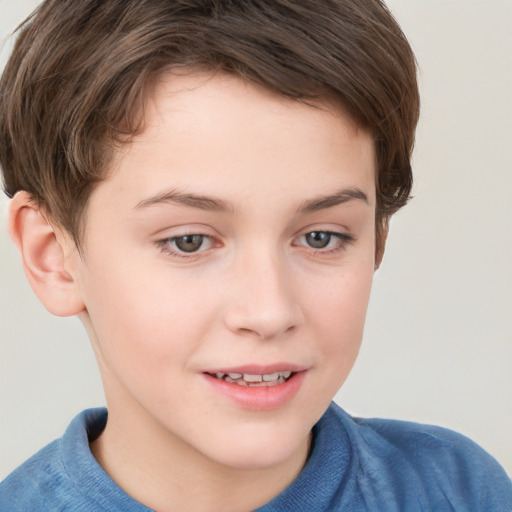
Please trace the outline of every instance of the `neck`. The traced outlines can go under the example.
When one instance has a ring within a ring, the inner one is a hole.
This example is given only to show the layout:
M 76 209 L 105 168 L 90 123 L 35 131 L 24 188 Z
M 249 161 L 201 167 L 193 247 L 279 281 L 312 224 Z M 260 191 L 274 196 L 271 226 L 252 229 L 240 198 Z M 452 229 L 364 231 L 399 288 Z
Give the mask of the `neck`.
M 148 507 L 160 512 L 179 510 L 185 512 L 200 512 L 218 511 L 220 503 L 224 512 L 237 512 L 253 510 L 263 505 L 279 494 L 298 476 L 306 461 L 309 448 L 309 435 L 292 457 L 278 464 L 262 468 L 234 468 L 210 459 L 150 420 L 142 421 L 140 414 L 129 417 L 109 408 L 109 417 L 106 428 L 99 438 L 91 443 L 91 451 L 99 463 L 111 478 L 128 494 Z

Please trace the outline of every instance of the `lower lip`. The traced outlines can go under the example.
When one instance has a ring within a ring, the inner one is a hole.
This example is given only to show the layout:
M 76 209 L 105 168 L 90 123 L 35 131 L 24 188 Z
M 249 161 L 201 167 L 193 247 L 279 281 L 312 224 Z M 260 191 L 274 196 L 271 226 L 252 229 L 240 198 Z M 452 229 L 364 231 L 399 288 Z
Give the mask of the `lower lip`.
M 301 371 L 294 374 L 284 383 L 272 386 L 246 386 L 230 383 L 216 378 L 208 374 L 202 374 L 205 379 L 212 388 L 218 393 L 226 397 L 240 407 L 246 409 L 254 411 L 268 411 L 280 408 L 292 400 L 299 390 L 306 375 L 306 371 Z

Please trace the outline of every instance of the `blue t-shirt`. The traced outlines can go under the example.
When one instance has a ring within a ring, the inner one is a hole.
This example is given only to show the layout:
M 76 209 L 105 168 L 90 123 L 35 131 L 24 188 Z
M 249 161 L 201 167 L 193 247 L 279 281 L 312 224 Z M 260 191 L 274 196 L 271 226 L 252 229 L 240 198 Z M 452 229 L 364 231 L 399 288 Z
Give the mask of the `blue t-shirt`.
M 442 428 L 392 420 L 353 418 L 333 403 L 314 428 L 312 450 L 307 464 L 293 484 L 257 512 L 371 511 L 502 512 L 512 512 L 512 482 L 496 461 L 478 446 L 463 436 Z M 96 461 L 89 449 L 89 442 L 100 434 L 106 424 L 107 414 L 105 409 L 86 410 L 73 420 L 62 438 L 48 445 L 17 469 L 0 484 L 0 511 L 5 512 L 65 511 L 80 512 L 151 512 L 148 508 L 131 498 L 113 482 Z

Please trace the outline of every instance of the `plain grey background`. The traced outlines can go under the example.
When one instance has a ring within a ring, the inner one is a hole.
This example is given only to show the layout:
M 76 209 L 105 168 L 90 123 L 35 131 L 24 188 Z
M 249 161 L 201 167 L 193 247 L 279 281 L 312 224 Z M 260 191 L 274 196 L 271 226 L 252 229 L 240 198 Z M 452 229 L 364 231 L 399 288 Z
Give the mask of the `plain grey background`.
M 386 257 L 376 276 L 363 347 L 353 372 L 335 399 L 353 415 L 390 417 L 443 425 L 466 434 L 491 452 L 512 475 L 512 200 L 512 0 L 388 0 L 389 5 L 415 49 L 420 66 L 423 107 L 414 159 L 416 182 L 413 201 L 393 219 Z M 99 375 L 85 332 L 77 319 L 52 318 L 38 302 L 26 282 L 18 257 L 5 229 L 7 200 L 1 197 L 0 210 L 0 479 L 43 445 L 62 434 L 72 417 L 82 409 L 104 404 Z M 0 0 L 0 36 L 3 40 L 36 5 L 36 0 Z M 0 56 L 2 68 L 12 44 L 7 41 Z

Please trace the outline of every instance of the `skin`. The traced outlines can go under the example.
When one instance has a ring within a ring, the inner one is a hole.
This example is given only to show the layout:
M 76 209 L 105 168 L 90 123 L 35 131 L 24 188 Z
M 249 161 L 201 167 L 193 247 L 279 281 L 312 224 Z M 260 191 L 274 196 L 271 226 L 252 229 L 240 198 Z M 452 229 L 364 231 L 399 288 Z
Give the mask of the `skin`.
M 370 134 L 356 126 L 343 112 L 326 103 L 315 107 L 285 98 L 234 76 L 191 73 L 163 77 L 148 102 L 146 130 L 115 154 L 108 178 L 96 187 L 88 203 L 83 256 L 79 254 L 68 236 L 48 224 L 23 194 L 13 199 L 11 232 L 26 261 L 26 270 L 34 289 L 48 309 L 57 314 L 79 314 L 88 332 L 101 370 L 109 412 L 108 426 L 90 449 L 111 478 L 135 499 L 156 510 L 209 511 L 245 511 L 265 504 L 293 481 L 306 462 L 312 429 L 350 372 L 359 350 L 375 264 L 375 175 L 374 148 Z M 301 366 L 304 376 L 297 393 L 284 404 L 271 410 L 253 411 L 231 401 L 209 385 L 204 374 L 207 369 L 276 364 Z M 180 252 L 176 236 L 203 234 L 201 247 L 190 253 Z M 311 231 L 329 241 L 325 248 L 311 247 Z M 191 200 L 190 194 L 215 201 Z

